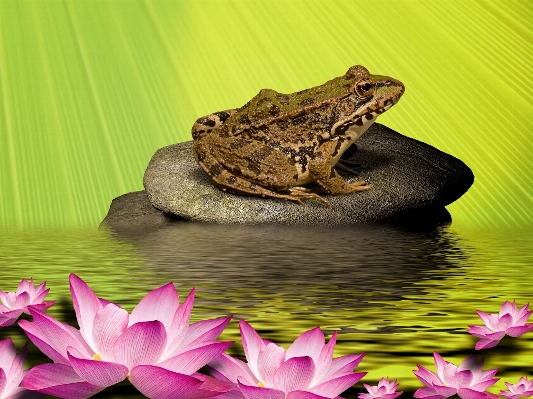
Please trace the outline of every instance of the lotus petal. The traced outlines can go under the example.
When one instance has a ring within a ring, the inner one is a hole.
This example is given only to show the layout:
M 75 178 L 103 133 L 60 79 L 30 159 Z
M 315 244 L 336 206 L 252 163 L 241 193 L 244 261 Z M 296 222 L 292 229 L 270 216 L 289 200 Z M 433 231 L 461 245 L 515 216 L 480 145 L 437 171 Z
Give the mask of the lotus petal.
M 24 365 L 25 359 L 27 355 L 28 344 L 26 343 L 23 347 L 19 354 L 12 357 L 12 361 L 8 368 L 1 367 L 1 369 L 8 371 L 9 377 L 5 386 L 3 390 L 1 388 L 0 391 L 5 395 L 9 393 L 9 396 L 14 395 L 20 383 L 26 372 L 24 370 Z M 12 344 L 11 338 L 3 341 L 8 341 Z M 13 350 L 16 350 L 13 344 Z
M 316 371 L 315 372 L 315 376 L 312 384 L 315 385 L 323 378 L 330 368 L 332 363 L 334 349 L 336 344 L 337 331 L 334 331 L 333 335 L 326 345 L 324 345 L 321 351 L 317 362 L 315 362 Z
M 513 322 L 513 318 L 511 314 L 504 314 L 503 316 L 499 318 L 497 322 L 494 329 L 497 331 L 504 331 L 508 328 L 512 326 Z
M 220 395 L 223 395 L 231 391 L 235 388 L 235 384 L 231 383 L 227 383 L 208 376 L 204 375 L 200 373 L 194 373 L 190 376 L 202 381 L 202 385 L 198 389 L 187 395 L 182 399 L 202 399 L 215 397 L 216 395 L 217 399 L 221 399 Z M 245 397 L 240 393 L 239 399 L 243 399 Z
M 420 365 L 417 365 L 418 369 L 419 370 L 413 370 L 413 372 L 418 379 L 425 385 L 429 387 L 431 387 L 433 383 L 441 384 L 442 382 L 439 378 L 435 373 L 430 371 L 424 367 Z
M 253 386 L 258 384 L 260 382 L 251 371 L 248 366 L 248 364 L 238 359 L 236 359 L 224 353 L 223 353 L 208 364 L 213 369 L 213 376 L 215 373 L 220 373 L 230 381 L 236 384 L 239 378 L 247 385 Z
M 499 339 L 494 340 L 489 338 L 484 338 L 482 339 L 476 343 L 475 348 L 477 350 L 486 349 L 491 348 L 497 345 L 500 341 Z
M 165 327 L 165 331 L 170 331 L 173 319 L 179 305 L 179 299 L 177 291 L 172 283 L 169 283 L 148 293 L 133 310 L 130 317 L 128 327 L 139 322 L 159 320 Z
M 67 347 L 72 346 L 82 354 L 84 358 L 91 358 L 93 354 L 88 352 L 86 346 L 78 340 L 78 337 L 71 333 L 71 327 L 63 323 L 59 322 L 50 316 L 33 308 L 29 310 L 33 318 L 33 323 L 20 323 L 21 327 L 27 330 L 28 325 L 32 325 L 36 328 L 32 328 L 30 332 L 51 347 L 65 359 L 66 363 L 68 363 L 67 356 Z
M 493 331 L 487 327 L 485 326 L 479 326 L 469 325 L 470 329 L 467 332 L 477 337 L 482 338 L 489 334 L 493 333 Z
M 163 357 L 166 358 L 171 357 L 173 353 L 177 353 L 176 350 L 180 347 L 184 337 L 188 331 L 191 312 L 194 302 L 195 289 L 193 288 L 186 299 L 183 304 L 179 306 L 177 311 L 174 316 L 170 330 L 167 330 L 167 348 Z
M 16 349 L 14 344 L 11 338 L 6 338 L 8 339 L 0 340 L 0 368 L 5 370 L 5 369 L 9 370 L 14 357 L 16 356 Z
M 19 284 L 17 288 L 16 293 L 17 296 L 23 293 L 24 292 L 28 292 L 30 289 L 30 285 L 27 279 L 23 279 Z M 33 287 L 33 279 L 32 281 L 32 289 Z
M 242 343 L 245 353 L 246 358 L 248 362 L 248 366 L 254 375 L 258 376 L 258 357 L 260 352 L 265 345 L 260 337 L 257 333 L 248 323 L 243 320 L 241 320 L 239 324 L 242 339 Z
M 471 371 L 469 370 L 463 370 L 456 373 L 456 374 L 452 376 L 448 379 L 447 384 L 453 387 L 458 388 L 467 386 L 471 386 L 470 385 L 473 379 L 473 375 Z
M 14 324 L 17 319 L 22 313 L 22 309 L 17 309 L 15 310 L 9 311 L 1 313 L 0 314 L 0 327 L 6 327 L 11 325 Z
M 315 394 L 326 397 L 330 398 L 334 398 L 339 395 L 347 389 L 355 384 L 368 373 L 364 372 L 357 372 L 355 373 L 351 373 L 331 379 L 325 382 L 310 389 L 309 391 Z
M 54 396 L 67 399 L 86 399 L 101 391 L 103 387 L 93 385 L 85 381 L 80 377 L 76 373 L 71 367 L 61 364 L 55 363 L 53 364 L 41 364 L 30 369 L 22 381 L 21 386 L 27 389 Z
M 286 353 L 283 348 L 273 343 L 269 343 L 263 347 L 258 356 L 258 374 L 257 376 L 266 387 L 272 387 L 276 370 L 278 370 L 285 360 Z
M 130 381 L 141 393 L 149 398 L 156 399 L 178 399 L 190 394 L 202 385 L 202 381 L 196 378 L 190 376 L 177 373 L 152 365 L 140 365 L 133 368 L 130 373 Z
M 164 350 L 166 345 L 166 332 L 163 324 L 159 321 L 147 321 L 137 323 L 126 329 L 124 333 L 118 337 L 113 347 L 113 357 L 117 363 L 125 365 L 130 370 L 138 365 L 147 365 L 156 364 Z
M 213 341 L 215 342 L 208 343 L 200 347 L 182 353 L 160 363 L 159 366 L 174 372 L 183 374 L 190 375 L 216 358 L 234 343 L 232 342 L 223 342 Z
M 17 388 L 16 388 L 12 391 L 11 392 L 9 396 L 5 397 L 5 399 L 39 399 L 43 397 L 45 395 L 43 393 L 28 390 L 24 388 L 19 387 Z
M 499 398 L 499 395 L 494 394 L 486 392 L 481 392 L 477 391 L 467 388 L 462 388 L 457 391 L 458 396 L 462 399 L 495 399 Z
M 306 391 L 298 390 L 294 390 L 296 391 L 292 391 L 287 395 L 287 399 L 326 399 L 326 397 L 322 396 Z
M 484 391 L 496 383 L 499 379 L 500 378 L 490 378 L 492 379 L 487 379 L 480 382 L 474 385 L 471 385 L 470 388 L 477 391 Z
M 321 380 L 315 382 L 320 383 L 325 381 L 331 379 L 341 376 L 353 371 L 359 364 L 365 355 L 366 353 L 360 354 L 355 354 L 343 356 L 336 358 L 332 359 L 331 365 L 329 369 L 324 374 Z
M 42 352 L 56 363 L 61 363 L 69 365 L 68 358 L 60 353 L 46 342 L 43 339 L 39 338 L 40 330 L 36 328 L 34 324 L 26 320 L 19 321 L 19 325 L 25 332 L 28 337 L 34 344 Z
M 93 325 L 93 329 L 92 333 L 95 351 L 99 354 L 102 360 L 113 360 L 113 346 L 117 339 L 127 328 L 129 315 L 127 311 L 114 304 L 110 303 L 97 311 Z
M 514 303 L 512 305 L 507 299 L 502 305 L 499 312 L 498 316 L 501 318 L 505 315 L 507 314 L 511 314 L 516 313 L 516 301 L 512 302 Z
M 425 387 L 417 390 L 414 394 L 414 398 L 425 399 L 441 399 L 446 398 L 441 395 L 440 395 L 431 387 Z
M 46 290 L 39 291 L 39 293 L 30 301 L 33 303 L 41 303 L 47 295 L 49 293 L 50 289 L 46 289 Z M 44 287 L 45 282 L 38 287 Z
M 319 326 L 315 328 L 305 332 L 298 337 L 288 349 L 286 358 L 289 359 L 295 357 L 310 356 L 315 364 L 317 364 L 322 350 L 325 344 L 325 340 L 324 335 Z
M 247 399 L 284 399 L 286 395 L 283 391 L 277 389 L 261 387 L 254 386 L 250 386 L 243 383 L 239 380 L 238 384 L 239 388 L 243 394 Z
M 4 394 L 3 393 L 8 383 L 8 381 L 6 373 L 4 372 L 3 368 L 0 368 L 0 393 Z
M 531 312 L 527 312 L 523 315 L 518 318 L 517 319 L 513 324 L 514 327 L 524 326 L 531 315 L 533 313 L 530 311 Z
M 533 330 L 533 324 L 527 324 L 527 325 L 511 327 L 506 330 L 506 334 L 512 337 L 518 337 L 532 330 Z
M 55 301 L 44 301 L 44 302 L 37 304 L 33 305 L 29 305 L 24 308 L 23 312 L 29 314 L 30 314 L 30 308 L 34 308 L 42 312 L 43 312 L 48 309 L 55 304 Z
M 307 356 L 303 356 L 301 357 L 294 357 L 287 360 L 278 368 L 274 375 L 274 386 L 278 389 L 283 390 L 287 395 L 290 391 L 297 390 L 306 390 L 309 388 L 310 384 L 313 379 L 315 371 L 315 366 L 311 357 Z
M 103 307 L 100 301 L 89 287 L 84 281 L 74 274 L 71 274 L 69 278 L 70 284 L 70 289 L 78 323 L 80 327 L 80 332 L 87 343 L 93 348 L 94 348 L 93 336 L 92 335 L 93 324 L 97 311 Z
M 216 396 L 216 399 L 246 399 L 246 398 L 241 391 L 238 387 L 238 386 L 233 389 L 227 392 L 220 394 Z
M 233 316 L 230 316 L 226 318 L 219 318 L 199 321 L 188 326 L 187 333 L 178 348 L 174 352 L 192 348 L 195 347 L 204 342 L 210 341 L 214 341 L 222 332 Z
M 30 303 L 30 294 L 27 292 L 22 292 L 21 294 L 17 295 L 16 294 L 16 299 L 15 299 L 13 308 L 23 309 L 26 305 Z
M 71 365 L 74 370 L 78 375 L 91 384 L 102 387 L 107 387 L 115 384 L 125 379 L 128 374 L 128 369 L 125 365 L 109 362 L 85 359 L 75 356 L 76 354 L 69 350 L 68 354 Z
M 457 388 L 448 386 L 433 384 L 433 386 L 432 386 L 436 393 L 442 397 L 447 398 L 447 397 L 455 395 L 457 392 Z

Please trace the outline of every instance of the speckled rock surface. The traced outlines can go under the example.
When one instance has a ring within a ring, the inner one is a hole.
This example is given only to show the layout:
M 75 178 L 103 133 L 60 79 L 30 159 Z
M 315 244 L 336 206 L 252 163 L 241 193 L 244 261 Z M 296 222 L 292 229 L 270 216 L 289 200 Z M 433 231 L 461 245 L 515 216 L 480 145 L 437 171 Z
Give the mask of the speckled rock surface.
M 249 224 L 272 223 L 333 226 L 385 221 L 431 209 L 439 209 L 455 201 L 468 190 L 474 180 L 473 172 L 460 160 L 424 143 L 404 136 L 382 125 L 376 123 L 356 142 L 358 150 L 355 154 L 345 154 L 344 158 L 355 160 L 361 164 L 359 176 L 343 175 L 348 182 L 362 179 L 373 186 L 372 190 L 343 195 L 323 196 L 332 204 L 330 209 L 319 201 L 305 200 L 303 205 L 284 200 L 231 194 L 224 192 L 215 186 L 207 175 L 198 165 L 192 153 L 192 141 L 172 145 L 159 149 L 152 158 L 144 175 L 144 185 L 150 201 L 156 209 L 190 220 L 220 223 L 245 223 Z

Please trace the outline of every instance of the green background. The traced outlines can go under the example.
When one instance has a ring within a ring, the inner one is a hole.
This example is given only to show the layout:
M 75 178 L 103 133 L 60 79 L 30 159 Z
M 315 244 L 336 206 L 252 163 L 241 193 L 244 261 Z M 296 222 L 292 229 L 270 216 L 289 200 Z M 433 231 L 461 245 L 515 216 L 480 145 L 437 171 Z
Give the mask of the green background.
M 449 207 L 456 224 L 482 228 L 498 226 L 515 227 L 533 222 L 532 137 L 533 6 L 528 0 L 368 1 L 216 1 L 194 0 L 164 1 L 48 1 L 0 0 L 0 227 L 94 227 L 103 219 L 113 198 L 130 191 L 142 190 L 142 176 L 151 156 L 159 147 L 190 139 L 190 128 L 197 118 L 215 111 L 242 106 L 263 87 L 288 93 L 311 87 L 345 73 L 350 65 L 363 64 L 373 73 L 392 76 L 404 82 L 407 92 L 398 104 L 378 121 L 408 136 L 428 143 L 465 161 L 473 170 L 477 180 L 468 193 Z

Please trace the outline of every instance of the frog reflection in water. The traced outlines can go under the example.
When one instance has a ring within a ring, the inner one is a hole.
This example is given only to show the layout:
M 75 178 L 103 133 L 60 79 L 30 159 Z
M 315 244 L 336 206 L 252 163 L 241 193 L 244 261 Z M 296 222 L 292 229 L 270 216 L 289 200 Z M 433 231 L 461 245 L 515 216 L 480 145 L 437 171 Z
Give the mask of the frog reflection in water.
M 348 184 L 334 167 L 350 170 L 340 158 L 350 145 L 366 131 L 378 116 L 397 103 L 404 92 L 404 86 L 400 81 L 386 76 L 372 75 L 363 66 L 352 66 L 344 76 L 335 78 L 319 86 L 288 95 L 264 88 L 251 100 L 241 108 L 218 112 L 198 119 L 192 129 L 194 155 L 200 166 L 222 190 L 234 193 L 286 199 L 300 203 L 302 198 L 315 198 L 329 205 L 319 194 L 344 194 L 371 189 L 363 180 Z

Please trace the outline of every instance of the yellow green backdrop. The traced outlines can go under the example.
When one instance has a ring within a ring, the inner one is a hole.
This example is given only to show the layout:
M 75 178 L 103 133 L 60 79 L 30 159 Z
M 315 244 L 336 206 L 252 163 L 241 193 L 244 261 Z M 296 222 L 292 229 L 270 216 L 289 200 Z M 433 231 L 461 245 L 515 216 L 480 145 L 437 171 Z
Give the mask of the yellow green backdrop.
M 474 171 L 477 181 L 467 194 L 449 208 L 456 223 L 477 227 L 518 226 L 533 222 L 532 136 L 533 98 L 533 4 L 528 0 L 410 0 L 288 1 L 124 0 L 118 1 L 0 0 L 0 227 L 72 226 L 79 227 L 97 226 L 106 213 L 112 199 L 127 192 L 142 189 L 142 176 L 149 159 L 159 147 L 190 139 L 190 128 L 197 117 L 219 110 L 241 106 L 264 87 L 288 93 L 320 84 L 357 64 L 365 65 L 371 72 L 393 76 L 406 84 L 406 93 L 400 103 L 378 120 L 401 133 L 428 143 L 465 161 Z

